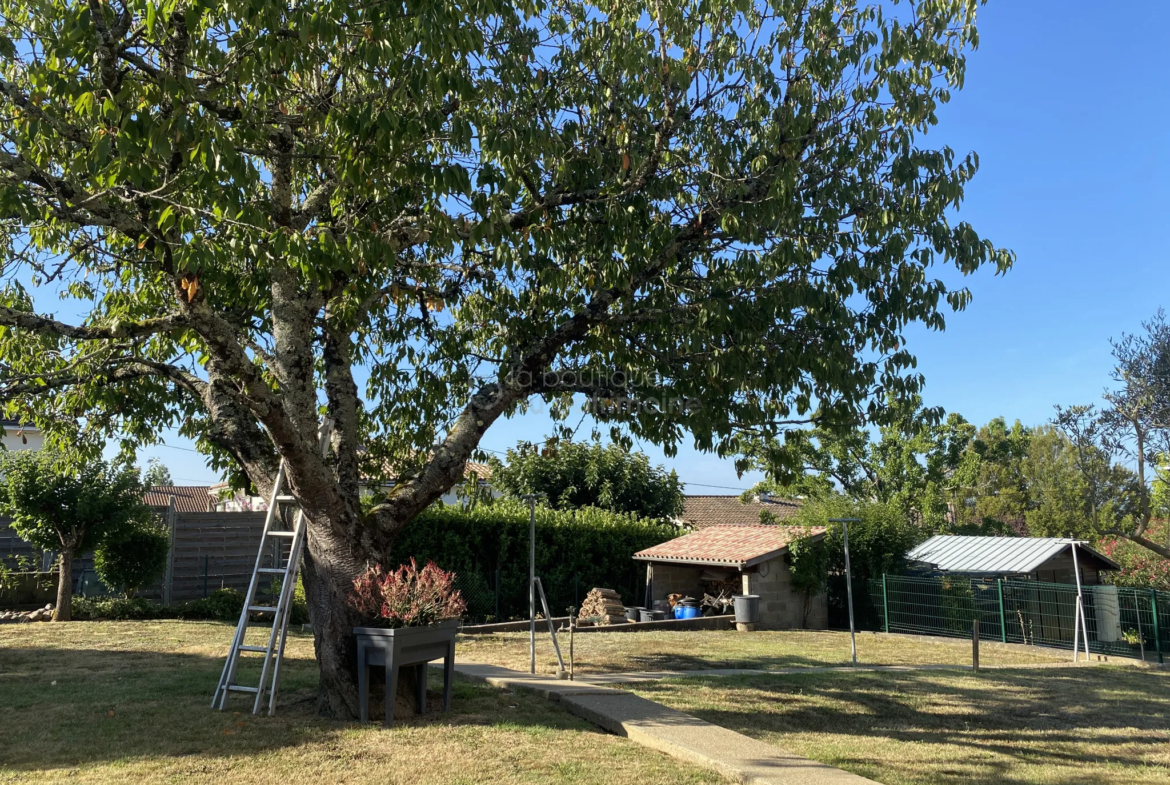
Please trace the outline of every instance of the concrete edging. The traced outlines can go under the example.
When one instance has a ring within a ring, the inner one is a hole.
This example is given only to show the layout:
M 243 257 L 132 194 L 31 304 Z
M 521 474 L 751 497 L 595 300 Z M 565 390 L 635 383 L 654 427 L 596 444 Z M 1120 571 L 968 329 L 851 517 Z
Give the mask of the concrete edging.
M 521 689 L 534 692 L 558 703 L 571 713 L 605 730 L 676 758 L 707 767 L 740 782 L 761 785 L 878 785 L 874 781 L 803 757 L 622 690 L 607 687 L 560 680 L 545 676 L 524 674 L 497 666 L 457 662 L 455 668 L 458 673 L 503 689 Z

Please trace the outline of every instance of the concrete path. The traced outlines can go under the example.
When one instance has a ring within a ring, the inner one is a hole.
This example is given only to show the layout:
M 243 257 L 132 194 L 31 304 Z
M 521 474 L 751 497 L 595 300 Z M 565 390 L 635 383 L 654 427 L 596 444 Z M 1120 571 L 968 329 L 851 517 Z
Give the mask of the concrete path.
M 500 688 L 529 690 L 556 701 L 570 712 L 614 733 L 681 759 L 709 767 L 736 781 L 761 785 L 878 785 L 874 781 L 789 753 L 778 747 L 754 739 L 624 691 L 585 681 L 569 682 L 542 675 L 531 675 L 496 666 L 457 662 L 454 669 L 465 676 L 486 682 Z

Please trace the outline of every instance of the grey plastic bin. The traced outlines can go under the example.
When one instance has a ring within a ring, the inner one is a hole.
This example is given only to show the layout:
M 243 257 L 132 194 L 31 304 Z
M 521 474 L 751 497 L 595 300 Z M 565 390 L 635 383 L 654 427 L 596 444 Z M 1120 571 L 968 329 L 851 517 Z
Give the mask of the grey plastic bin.
M 734 595 L 733 600 L 736 623 L 745 624 L 753 624 L 758 623 L 759 617 L 759 609 L 760 597 L 757 595 Z

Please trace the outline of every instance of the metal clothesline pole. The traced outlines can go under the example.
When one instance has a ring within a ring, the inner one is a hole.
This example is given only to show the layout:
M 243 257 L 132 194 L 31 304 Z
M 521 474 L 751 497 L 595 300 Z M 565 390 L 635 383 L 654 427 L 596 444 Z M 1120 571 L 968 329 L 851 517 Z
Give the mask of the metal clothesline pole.
M 1082 638 L 1087 662 L 1090 660 L 1089 646 L 1083 601 L 1082 584 L 1077 553 L 1077 544 L 1074 540 L 1072 544 L 1072 553 L 1077 590 L 1074 618 L 1074 662 L 1078 661 L 1079 652 L 1078 647 L 1078 636 Z
M 536 613 L 535 606 L 535 513 L 536 495 L 530 494 L 521 498 L 529 502 L 530 509 L 530 536 L 529 585 L 530 627 L 530 674 L 535 674 L 535 617 Z
M 829 523 L 841 523 L 843 527 L 844 551 L 846 571 L 846 577 L 848 612 L 851 641 L 851 657 L 852 665 L 857 666 L 857 652 L 855 635 L 854 612 L 851 578 L 851 571 L 848 534 L 848 522 L 860 522 L 860 519 L 852 518 L 843 518 L 841 519 L 829 519 Z

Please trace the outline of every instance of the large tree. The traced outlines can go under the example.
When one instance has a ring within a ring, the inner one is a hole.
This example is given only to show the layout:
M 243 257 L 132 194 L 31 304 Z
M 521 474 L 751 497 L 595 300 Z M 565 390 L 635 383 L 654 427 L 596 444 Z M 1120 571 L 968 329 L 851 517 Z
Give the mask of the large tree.
M 934 266 L 1008 268 L 1013 258 L 952 217 L 978 161 L 921 144 L 939 108 L 964 81 L 964 49 L 977 43 L 974 0 L 913 1 L 894 7 L 823 0 L 606 2 L 267 2 L 0 0 L 0 212 L 7 284 L 0 309 L 2 390 L 9 415 L 32 419 L 55 439 L 76 415 L 87 433 L 118 432 L 131 448 L 174 426 L 264 494 L 271 489 L 279 457 L 310 522 L 303 576 L 315 633 L 323 712 L 349 718 L 358 712 L 347 591 L 365 565 L 385 559 L 395 534 L 456 481 L 487 430 L 535 396 L 562 403 L 575 392 L 624 404 L 596 408 L 599 419 L 672 450 L 688 432 L 700 448 L 735 453 L 745 433 L 774 432 L 809 418 L 813 405 L 852 416 L 919 382 L 903 334 L 912 321 L 937 329 L 969 296 L 932 276 Z M 390 465 L 399 481 L 384 500 L 362 513 L 358 478 Z M 326 458 L 315 446 L 321 414 L 335 422 Z

